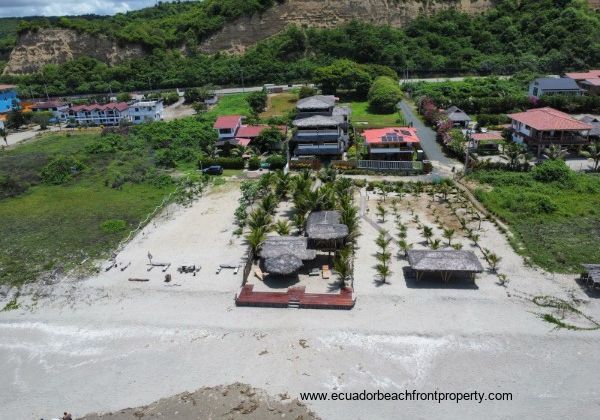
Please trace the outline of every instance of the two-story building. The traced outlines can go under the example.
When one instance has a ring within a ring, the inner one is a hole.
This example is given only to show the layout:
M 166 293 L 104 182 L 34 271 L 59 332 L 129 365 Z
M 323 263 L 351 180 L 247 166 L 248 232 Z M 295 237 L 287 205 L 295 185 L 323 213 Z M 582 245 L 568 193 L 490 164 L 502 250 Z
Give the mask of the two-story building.
M 17 86 L 8 84 L 0 84 L 0 113 L 5 113 L 10 111 L 14 108 L 17 107 L 20 101 L 17 95 Z
M 129 106 L 129 115 L 130 121 L 134 124 L 140 124 L 147 122 L 160 121 L 164 119 L 164 109 L 163 102 L 159 100 L 157 101 L 142 101 L 136 102 Z
M 337 98 L 333 96 L 317 95 L 301 99 L 297 104 L 297 113 L 293 125 L 295 129 L 290 146 L 290 153 L 293 157 L 308 156 L 318 156 L 326 159 L 341 158 L 347 149 L 348 145 L 348 133 L 350 108 L 336 106 Z
M 218 137 L 216 144 L 217 147 L 221 147 L 227 144 L 233 146 L 249 146 L 255 138 L 256 138 L 266 129 L 271 127 L 268 125 L 247 125 L 243 124 L 244 117 L 240 115 L 231 115 L 218 117 L 213 126 L 213 128 L 217 133 Z M 277 126 L 283 136 L 287 135 L 287 126 Z M 276 149 L 281 149 L 281 145 Z
M 576 146 L 580 147 L 589 143 L 589 135 L 592 125 L 578 120 L 565 113 L 548 107 L 544 107 L 527 110 L 527 111 L 508 115 L 511 120 L 512 139 L 517 143 L 522 144 L 526 144 L 530 149 L 537 150 L 537 156 L 540 157 L 543 149 L 551 145 L 564 146 Z
M 38 102 L 33 104 L 30 108 L 32 112 L 49 112 L 53 114 L 54 118 L 61 120 L 61 116 L 64 116 L 70 106 L 66 103 L 59 101 L 47 101 L 45 102 Z
M 369 160 L 402 161 L 411 161 L 422 157 L 423 153 L 420 147 L 420 140 L 417 134 L 417 130 L 412 127 L 390 127 L 386 128 L 365 130 L 362 134 L 365 140 L 365 144 L 367 148 Z
M 108 126 L 112 126 L 119 125 L 123 121 L 130 122 L 129 109 L 129 104 L 123 102 L 118 103 L 110 103 L 102 105 L 97 104 L 87 105 L 80 105 L 69 108 L 67 112 L 62 114 L 66 120 L 74 119 L 78 125 L 84 125 L 97 126 L 101 125 Z
M 544 96 L 551 95 L 581 96 L 584 93 L 575 80 L 568 78 L 537 78 L 530 83 L 529 88 L 529 97 L 538 99 Z

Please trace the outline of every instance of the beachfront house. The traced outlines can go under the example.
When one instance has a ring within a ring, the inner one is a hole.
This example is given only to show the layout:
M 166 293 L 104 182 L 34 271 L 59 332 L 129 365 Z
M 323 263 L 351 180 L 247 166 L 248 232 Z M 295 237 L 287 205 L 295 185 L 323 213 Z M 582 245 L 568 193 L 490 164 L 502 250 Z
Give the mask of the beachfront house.
M 386 128 L 365 130 L 362 134 L 365 140 L 369 160 L 390 161 L 411 161 L 422 157 L 423 153 L 420 147 L 420 140 L 417 134 L 417 130 L 412 127 L 390 127 Z
M 66 120 L 73 120 L 79 125 L 98 126 L 102 125 L 107 126 L 113 126 L 118 125 L 123 121 L 130 121 L 129 112 L 129 105 L 124 102 L 119 103 L 110 103 L 102 105 L 98 104 L 72 106 L 66 113 L 62 112 L 62 118 Z
M 300 157 L 313 156 L 326 159 L 341 159 L 348 146 L 348 133 L 350 108 L 336 106 L 337 98 L 333 96 L 318 95 L 298 100 L 296 118 L 293 122 L 294 130 L 290 146 L 290 152 L 293 157 Z
M 468 128 L 470 123 L 473 120 L 463 111 L 456 106 L 452 106 L 444 111 L 449 121 L 451 121 L 454 127 Z
M 17 95 L 17 86 L 8 84 L 0 84 L 0 113 L 6 113 L 17 107 L 20 101 Z
M 526 145 L 533 150 L 537 150 L 537 156 L 540 157 L 543 149 L 551 145 L 564 146 L 577 146 L 579 150 L 584 145 L 589 144 L 589 135 L 592 125 L 578 120 L 567 114 L 549 107 L 532 109 L 522 112 L 508 115 L 511 120 L 511 125 L 512 139 L 517 143 Z
M 529 88 L 529 97 L 537 99 L 549 95 L 558 95 L 581 96 L 583 92 L 576 81 L 570 78 L 537 78 L 530 83 Z
M 151 101 L 138 101 L 129 106 L 129 115 L 130 119 L 133 124 L 140 124 L 146 122 L 160 121 L 164 119 L 164 108 L 162 100 L 155 100 Z

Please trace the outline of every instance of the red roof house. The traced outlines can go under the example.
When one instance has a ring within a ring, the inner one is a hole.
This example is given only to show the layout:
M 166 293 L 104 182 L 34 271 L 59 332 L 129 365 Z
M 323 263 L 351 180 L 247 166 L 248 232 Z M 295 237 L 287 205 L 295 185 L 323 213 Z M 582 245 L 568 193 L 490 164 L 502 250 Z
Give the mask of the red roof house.
M 588 135 L 593 126 L 580 121 L 563 112 L 548 107 L 531 109 L 521 113 L 507 114 L 512 119 L 511 128 L 513 140 L 518 143 L 530 146 L 537 146 L 538 157 L 541 155 L 542 147 L 550 145 L 567 146 L 575 145 L 580 146 L 589 143 Z
M 386 128 L 365 130 L 362 134 L 365 139 L 365 143 L 368 149 L 370 160 L 400 160 L 398 161 L 412 160 L 413 153 L 419 148 L 420 142 L 416 129 L 412 127 L 390 127 Z
M 217 130 L 226 129 L 234 129 L 238 128 L 241 124 L 243 116 L 237 115 L 230 115 L 228 116 L 219 116 L 213 126 L 213 128 Z

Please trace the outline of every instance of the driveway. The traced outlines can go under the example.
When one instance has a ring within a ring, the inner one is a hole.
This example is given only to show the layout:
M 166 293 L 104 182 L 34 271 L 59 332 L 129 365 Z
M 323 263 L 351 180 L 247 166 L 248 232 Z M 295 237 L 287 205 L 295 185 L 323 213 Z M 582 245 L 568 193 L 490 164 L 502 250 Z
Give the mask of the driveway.
M 36 126 L 31 129 L 24 131 L 17 132 L 9 131 L 9 135 L 7 137 L 8 145 L 9 147 L 28 140 L 34 138 L 36 135 L 44 133 L 49 132 L 59 131 L 59 127 L 53 126 L 50 127 L 46 130 L 41 131 L 39 126 Z M 0 146 L 5 146 L 3 138 L 0 138 Z
M 418 131 L 418 135 L 421 141 L 421 146 L 426 155 L 429 160 L 451 167 L 459 164 L 458 162 L 445 156 L 440 145 L 436 142 L 436 133 L 430 128 L 425 125 L 415 114 L 409 104 L 405 101 L 401 101 L 397 106 L 405 116 L 406 122 L 411 123 Z

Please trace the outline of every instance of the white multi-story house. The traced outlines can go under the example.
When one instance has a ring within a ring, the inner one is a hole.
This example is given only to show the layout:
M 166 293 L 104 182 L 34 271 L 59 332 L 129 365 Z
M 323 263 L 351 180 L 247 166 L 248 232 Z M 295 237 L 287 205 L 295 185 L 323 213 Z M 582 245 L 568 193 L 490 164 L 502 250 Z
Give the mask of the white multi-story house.
M 69 108 L 67 112 L 63 114 L 67 121 L 74 119 L 78 125 L 86 125 L 97 126 L 101 125 L 110 126 L 119 125 L 121 121 L 130 121 L 129 110 L 129 104 L 122 102 L 120 103 L 110 103 L 102 105 L 95 104 L 89 105 L 80 105 Z
M 146 122 L 159 121 L 163 120 L 164 116 L 164 107 L 162 101 L 140 101 L 133 104 L 129 106 L 129 115 L 130 119 L 133 124 L 140 124 Z

